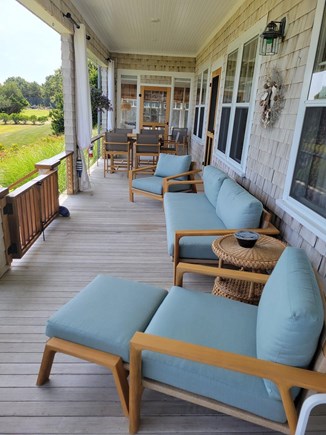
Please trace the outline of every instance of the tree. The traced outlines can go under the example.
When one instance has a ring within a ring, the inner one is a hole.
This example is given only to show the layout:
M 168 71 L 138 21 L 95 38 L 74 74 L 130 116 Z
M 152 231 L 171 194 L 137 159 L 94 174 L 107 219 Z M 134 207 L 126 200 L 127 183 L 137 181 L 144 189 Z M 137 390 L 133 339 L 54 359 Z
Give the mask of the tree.
M 16 83 L 8 81 L 10 82 L 0 85 L 0 111 L 9 114 L 16 113 L 20 113 L 24 108 L 28 106 L 28 101 L 24 97 L 21 91 Z
M 11 83 L 15 83 L 21 91 L 24 97 L 28 102 L 30 106 L 37 105 L 42 105 L 43 103 L 42 90 L 42 86 L 40 85 L 36 82 L 29 82 L 24 79 L 21 77 L 10 77 L 3 83 L 6 84 Z
M 61 69 L 56 69 L 53 75 L 46 76 L 45 82 L 42 86 L 43 101 L 45 106 L 50 107 L 56 108 L 63 98 L 62 72 Z

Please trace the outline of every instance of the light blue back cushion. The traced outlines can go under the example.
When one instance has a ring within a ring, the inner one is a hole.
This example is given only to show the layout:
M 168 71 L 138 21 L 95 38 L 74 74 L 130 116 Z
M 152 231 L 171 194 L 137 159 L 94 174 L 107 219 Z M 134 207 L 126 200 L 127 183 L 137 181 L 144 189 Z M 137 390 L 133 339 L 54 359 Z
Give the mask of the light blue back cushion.
M 56 337 L 117 355 L 121 356 L 124 361 L 129 361 L 129 341 L 136 331 L 144 331 L 156 310 L 167 294 L 168 291 L 138 282 L 115 278 L 105 275 L 98 275 L 89 285 L 55 313 L 48 321 L 45 334 L 50 337 Z
M 145 332 L 151 334 L 170 338 L 249 356 L 256 357 L 256 333 L 257 307 L 221 297 L 201 292 L 188 290 L 178 287 L 173 287 L 153 317 Z M 282 402 L 269 397 L 266 390 L 263 379 L 223 369 L 151 352 L 143 352 L 143 372 L 144 376 L 190 392 L 214 399 L 241 409 L 246 410 L 270 419 L 282 422 L 286 421 Z
M 209 165 L 204 168 L 203 173 L 204 191 L 206 196 L 212 205 L 216 207 L 217 198 L 219 191 L 224 179 L 228 178 L 224 172 L 217 168 Z
M 154 176 L 165 177 L 172 176 L 178 174 L 189 171 L 191 163 L 191 155 L 179 156 L 169 154 L 165 154 L 161 153 L 159 157 L 155 173 Z
M 238 184 L 229 178 L 224 180 L 221 187 L 217 198 L 216 209 L 217 216 L 221 219 L 227 228 L 237 229 L 238 228 L 258 228 L 263 208 L 262 203 Z
M 304 251 L 297 248 L 287 247 L 284 251 L 264 288 L 258 308 L 257 325 L 257 357 L 263 359 L 298 367 L 307 367 L 315 352 L 324 320 L 324 310 L 318 285 L 310 263 Z M 268 380 L 264 380 L 268 394 L 272 397 L 280 399 L 279 391 L 275 384 Z

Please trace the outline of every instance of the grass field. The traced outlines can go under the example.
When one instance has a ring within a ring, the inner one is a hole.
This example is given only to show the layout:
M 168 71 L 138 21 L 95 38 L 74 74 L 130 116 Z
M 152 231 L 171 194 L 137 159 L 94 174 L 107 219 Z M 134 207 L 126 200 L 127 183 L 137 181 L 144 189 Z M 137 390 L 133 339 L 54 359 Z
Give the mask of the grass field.
M 51 134 L 51 125 L 52 124 L 48 123 L 43 125 L 4 125 L 0 124 L 0 144 L 6 147 L 9 147 L 13 145 L 27 145 L 34 144 L 39 138 L 47 136 Z
M 38 117 L 43 116 L 49 116 L 49 110 L 47 109 L 26 109 L 21 112 L 22 114 L 23 115 L 30 116 L 34 115 Z

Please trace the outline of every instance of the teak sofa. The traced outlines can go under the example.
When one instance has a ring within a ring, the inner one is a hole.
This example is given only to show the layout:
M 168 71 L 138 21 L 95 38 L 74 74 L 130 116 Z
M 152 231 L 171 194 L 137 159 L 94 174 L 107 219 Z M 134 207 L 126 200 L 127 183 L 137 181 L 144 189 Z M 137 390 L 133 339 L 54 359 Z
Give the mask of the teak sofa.
M 271 215 L 263 207 L 262 203 L 218 168 L 211 166 L 205 166 L 202 179 L 190 182 L 194 184 L 203 184 L 204 192 L 198 193 L 179 193 L 175 195 L 169 192 L 164 195 L 164 206 L 166 225 L 168 249 L 168 254 L 174 258 L 174 272 L 179 261 L 203 262 L 212 261 L 218 261 L 211 248 L 213 241 L 216 237 L 236 232 L 240 229 L 252 229 L 257 232 L 269 235 L 276 235 L 280 233 L 270 222 Z M 167 183 L 170 188 L 178 186 L 179 181 L 171 180 Z
M 300 388 L 326 392 L 326 375 L 312 370 L 326 371 L 323 354 L 325 338 L 320 336 L 324 323 L 324 301 L 308 258 L 303 250 L 287 247 L 271 275 L 224 269 L 209 266 L 180 263 L 177 268 L 177 285 L 169 291 L 144 284 L 100 275 L 49 319 L 46 332 L 50 338 L 46 345 L 37 383 L 42 385 L 49 377 L 55 353 L 61 352 L 103 365 L 112 370 L 124 412 L 130 419 L 130 433 L 136 433 L 140 422 L 140 404 L 143 387 L 151 388 L 286 433 L 294 434 L 297 421 L 296 399 Z M 258 307 L 202 292 L 181 288 L 183 273 L 193 272 L 265 283 L 265 287 Z M 127 378 L 130 369 L 130 399 Z

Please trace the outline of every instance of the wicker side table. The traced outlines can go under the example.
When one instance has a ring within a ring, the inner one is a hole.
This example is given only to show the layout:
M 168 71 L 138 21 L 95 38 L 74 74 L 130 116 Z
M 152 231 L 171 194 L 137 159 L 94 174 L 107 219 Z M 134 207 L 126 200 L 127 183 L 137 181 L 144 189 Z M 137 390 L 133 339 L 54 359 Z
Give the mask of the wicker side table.
M 212 244 L 213 251 L 217 256 L 219 260 L 219 267 L 223 267 L 223 262 L 245 269 L 255 271 L 267 271 L 274 268 L 286 245 L 282 242 L 270 236 L 261 235 L 253 248 L 244 248 L 239 245 L 233 234 L 227 235 L 215 240 Z M 258 303 L 260 298 L 263 286 L 258 284 L 231 279 L 224 279 L 216 278 L 212 293 L 243 302 L 254 304 Z

